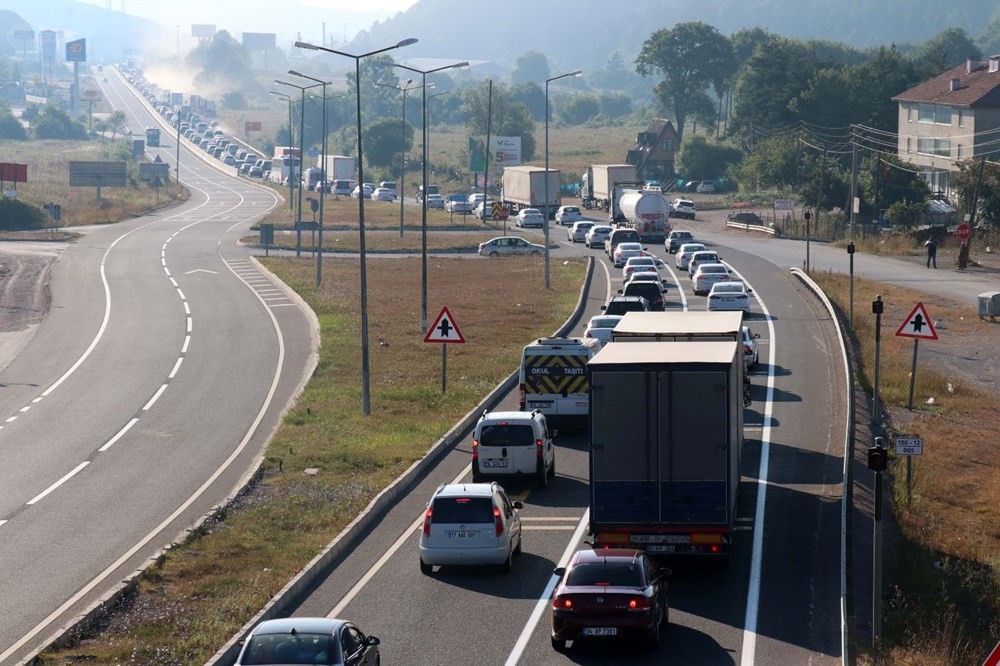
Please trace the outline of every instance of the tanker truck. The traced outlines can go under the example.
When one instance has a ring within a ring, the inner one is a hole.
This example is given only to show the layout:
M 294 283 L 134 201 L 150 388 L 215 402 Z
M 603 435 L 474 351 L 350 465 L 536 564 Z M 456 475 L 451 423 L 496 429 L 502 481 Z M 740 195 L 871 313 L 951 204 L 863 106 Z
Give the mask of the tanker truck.
M 643 243 L 662 243 L 672 228 L 669 219 L 670 204 L 660 192 L 652 190 L 616 188 L 612 208 L 609 217 L 612 224 L 634 229 L 638 232 Z

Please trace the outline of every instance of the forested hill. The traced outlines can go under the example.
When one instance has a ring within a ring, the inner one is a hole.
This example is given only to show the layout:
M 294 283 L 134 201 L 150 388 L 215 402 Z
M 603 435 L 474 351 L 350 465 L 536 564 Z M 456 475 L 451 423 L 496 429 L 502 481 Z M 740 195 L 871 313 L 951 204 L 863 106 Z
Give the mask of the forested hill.
M 420 43 L 408 48 L 406 57 L 440 57 L 489 60 L 511 65 L 519 55 L 531 49 L 545 53 L 556 66 L 593 67 L 603 65 L 615 50 L 631 62 L 650 33 L 682 22 L 703 21 L 726 35 L 743 28 L 761 27 L 774 34 L 801 39 L 824 39 L 861 47 L 924 41 L 951 26 L 962 28 L 973 39 L 979 41 L 992 21 L 988 45 L 1000 50 L 1000 5 L 994 0 L 952 0 L 935 3 L 918 0 L 637 0 L 621 3 L 596 0 L 559 1 L 551 0 L 508 0 L 484 3 L 465 0 L 419 0 L 415 5 L 359 35 L 356 43 L 381 45 L 407 37 L 419 37 Z

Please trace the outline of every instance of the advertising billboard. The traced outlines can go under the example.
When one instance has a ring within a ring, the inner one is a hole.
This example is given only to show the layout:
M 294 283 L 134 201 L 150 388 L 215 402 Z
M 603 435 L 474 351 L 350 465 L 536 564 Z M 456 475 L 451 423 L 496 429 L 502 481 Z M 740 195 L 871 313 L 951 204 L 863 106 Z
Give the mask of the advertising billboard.
M 80 39 L 71 41 L 65 43 L 66 62 L 86 62 L 86 39 Z
M 69 161 L 69 183 L 70 187 L 102 186 L 107 187 L 125 187 L 127 171 L 125 162 L 99 161 Z
M 276 33 L 260 33 L 244 32 L 242 35 L 242 43 L 244 47 L 250 50 L 263 50 L 268 51 L 276 49 Z
M 491 169 L 509 166 L 521 165 L 521 137 L 490 137 L 488 149 L 485 136 L 473 136 L 468 139 L 469 161 L 469 171 L 475 173 L 483 173 L 488 159 Z
M 49 62 L 55 60 L 57 34 L 55 31 L 45 30 L 39 33 L 41 44 L 42 55 L 45 61 Z

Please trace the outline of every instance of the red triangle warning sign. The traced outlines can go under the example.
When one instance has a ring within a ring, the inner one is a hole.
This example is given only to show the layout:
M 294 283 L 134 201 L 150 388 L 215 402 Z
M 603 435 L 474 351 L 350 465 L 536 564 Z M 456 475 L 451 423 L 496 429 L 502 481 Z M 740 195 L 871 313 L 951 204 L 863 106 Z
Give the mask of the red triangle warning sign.
M 455 322 L 448 308 L 444 307 L 428 331 L 423 342 L 450 343 L 465 343 L 465 340 Z
M 904 322 L 894 334 L 898 337 L 905 337 L 919 339 L 938 340 L 938 336 L 922 302 L 918 302 Z

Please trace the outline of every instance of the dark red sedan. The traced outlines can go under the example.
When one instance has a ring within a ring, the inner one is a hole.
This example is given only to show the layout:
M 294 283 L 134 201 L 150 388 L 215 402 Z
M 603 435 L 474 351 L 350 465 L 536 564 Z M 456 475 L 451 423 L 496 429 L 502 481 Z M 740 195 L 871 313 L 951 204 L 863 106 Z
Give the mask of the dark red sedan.
M 641 551 L 628 549 L 600 549 L 577 551 L 566 568 L 557 568 L 554 573 L 562 578 L 553 593 L 551 641 L 554 649 L 563 650 L 567 641 L 582 638 L 645 638 L 653 649 L 659 645 L 662 630 L 668 622 L 669 613 L 666 578 L 670 570 L 658 566 Z

